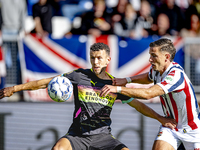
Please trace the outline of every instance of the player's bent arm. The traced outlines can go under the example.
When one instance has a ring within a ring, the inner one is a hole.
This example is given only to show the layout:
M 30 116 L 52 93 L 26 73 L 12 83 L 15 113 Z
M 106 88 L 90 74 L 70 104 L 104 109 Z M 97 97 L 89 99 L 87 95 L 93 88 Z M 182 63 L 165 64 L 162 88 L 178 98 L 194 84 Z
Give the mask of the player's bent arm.
M 175 120 L 173 119 L 164 117 L 155 112 L 155 111 L 143 103 L 135 99 L 133 100 L 132 101 L 128 103 L 131 107 L 133 107 L 139 112 L 148 117 L 158 120 L 162 125 L 171 129 L 174 129 L 175 128 L 177 124 Z
M 149 73 L 148 72 L 146 73 L 141 74 L 134 76 L 130 77 L 131 81 L 131 83 L 147 84 L 153 83 L 154 82 L 150 80 L 148 76 Z
M 113 85 L 125 86 L 127 83 L 134 83 L 145 84 L 149 84 L 153 82 L 149 79 L 148 74 L 149 73 L 146 73 L 138 75 L 130 77 L 129 77 L 128 81 L 127 78 L 114 78 L 113 81 Z
M 158 114 L 152 109 L 143 103 L 138 100 L 135 99 L 133 100 L 132 101 L 128 103 L 131 107 L 133 107 L 139 112 L 148 117 L 153 118 L 159 120 L 161 119 L 158 119 L 162 117 Z
M 121 94 L 131 97 L 136 98 L 142 99 L 146 99 L 147 100 L 155 97 L 158 96 L 165 94 L 164 90 L 158 85 L 154 85 L 149 88 L 131 88 L 121 87 Z

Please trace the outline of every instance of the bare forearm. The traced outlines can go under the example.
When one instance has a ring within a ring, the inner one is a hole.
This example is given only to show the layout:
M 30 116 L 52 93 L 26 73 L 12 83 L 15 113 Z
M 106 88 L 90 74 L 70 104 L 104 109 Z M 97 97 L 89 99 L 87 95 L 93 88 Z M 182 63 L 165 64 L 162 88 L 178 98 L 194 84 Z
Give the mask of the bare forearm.
M 28 82 L 23 84 L 17 85 L 14 86 L 14 92 L 16 92 L 26 90 L 33 90 L 42 89 L 47 87 L 49 82 L 50 82 L 52 78 L 49 78 L 45 79 L 33 81 Z
M 153 82 L 149 79 L 148 74 L 149 73 L 144 73 L 142 74 L 130 77 L 133 84 L 134 83 L 145 84 L 149 84 Z
M 123 86 L 124 86 L 128 83 L 134 83 L 145 84 L 149 84 L 153 82 L 149 79 L 148 74 L 149 73 L 145 73 L 143 74 L 142 74 L 130 77 L 124 78 L 114 78 L 113 81 L 112 85 L 118 86 L 116 85 Z
M 128 104 L 132 107 L 133 107 L 139 112 L 148 117 L 158 120 L 160 123 L 160 119 L 162 116 L 157 113 L 152 109 L 143 103 L 135 99 L 129 103 Z
M 171 129 L 174 129 L 175 128 L 177 124 L 176 120 L 171 118 L 167 118 L 163 116 L 162 116 L 149 107 L 143 103 L 135 99 L 129 103 L 128 104 L 132 107 L 134 107 L 137 111 L 146 116 L 151 118 L 155 119 L 161 123 L 162 125 Z
M 163 89 L 158 85 L 154 85 L 149 88 L 131 88 L 121 87 L 121 94 L 131 97 L 141 99 L 149 99 L 153 98 L 157 96 L 163 95 L 164 93 Z
M 154 97 L 151 92 L 150 90 L 143 88 L 130 88 L 122 87 L 121 94 L 131 97 L 135 98 L 148 100 L 149 99 Z
M 35 20 L 35 29 L 37 33 L 41 33 L 41 35 L 44 31 L 42 27 L 41 22 L 39 17 L 36 17 Z
M 141 106 L 138 108 L 135 109 L 144 115 L 151 118 L 155 119 L 162 124 L 162 125 L 171 129 L 174 129 L 176 126 L 177 125 L 176 120 L 175 120 L 171 118 L 167 118 L 163 116 L 162 116 L 149 107 L 144 104 L 142 105 L 144 106 Z
M 10 87 L 6 87 L 2 89 L 0 89 L 0 99 L 5 97 L 9 97 L 13 95 L 14 93 L 25 90 L 33 90 L 42 89 L 47 87 L 49 82 L 50 82 L 53 77 L 51 78 L 44 79 L 33 81 L 32 81 L 22 84 L 17 85 Z

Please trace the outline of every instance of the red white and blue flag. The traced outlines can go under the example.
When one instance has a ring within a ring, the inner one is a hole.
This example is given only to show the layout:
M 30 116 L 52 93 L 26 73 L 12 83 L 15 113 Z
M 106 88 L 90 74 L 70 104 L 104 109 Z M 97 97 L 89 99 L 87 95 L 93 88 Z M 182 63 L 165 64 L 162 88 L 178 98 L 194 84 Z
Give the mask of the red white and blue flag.
M 91 44 L 98 42 L 102 42 L 106 44 L 110 47 L 111 51 L 111 61 L 107 69 L 109 73 L 116 77 L 126 77 L 136 75 L 145 72 L 149 71 L 150 66 L 149 61 L 149 55 L 148 50 L 150 41 L 151 42 L 156 40 L 150 37 L 139 40 L 135 40 L 128 38 L 121 38 L 114 35 L 109 35 L 101 36 L 97 38 L 92 36 L 78 35 L 74 35 L 70 37 L 64 37 L 60 39 L 54 39 L 50 37 L 51 36 L 41 39 L 35 35 L 31 34 L 24 38 L 23 43 L 22 41 L 23 46 L 21 54 L 22 74 L 23 83 L 34 80 L 51 77 L 60 74 L 68 72 L 78 68 L 90 68 L 89 52 Z M 24 95 L 26 100 L 33 101 L 52 101 L 49 97 L 46 90 L 42 89 L 43 90 L 31 91 L 25 91 Z M 183 44 L 183 40 L 177 37 L 172 38 L 177 50 L 177 54 L 176 56 L 178 63 L 183 64 L 183 56 L 182 52 Z
M 6 73 L 6 69 L 4 55 L 3 50 L 1 45 L 0 47 L 0 89 L 4 88 L 5 86 L 5 81 Z

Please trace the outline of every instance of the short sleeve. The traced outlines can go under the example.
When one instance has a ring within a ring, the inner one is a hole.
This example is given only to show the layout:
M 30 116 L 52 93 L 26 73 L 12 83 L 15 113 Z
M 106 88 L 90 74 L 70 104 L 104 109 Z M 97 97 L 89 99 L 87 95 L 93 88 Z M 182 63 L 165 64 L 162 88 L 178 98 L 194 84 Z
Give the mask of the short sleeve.
M 34 6 L 33 4 L 32 10 L 32 14 L 33 18 L 39 17 L 40 15 L 40 11 L 37 6 L 36 3 Z
M 68 72 L 61 75 L 62 76 L 67 77 L 72 83 L 73 84 L 78 84 L 80 81 L 80 72 L 77 71 L 79 70 L 73 70 L 75 71 Z
M 184 82 L 184 76 L 183 72 L 181 72 L 177 70 L 172 70 L 172 71 L 168 73 L 168 75 L 160 82 L 156 84 L 158 85 L 165 91 L 166 95 L 167 93 L 176 91 L 181 90 L 183 89 L 185 85 Z

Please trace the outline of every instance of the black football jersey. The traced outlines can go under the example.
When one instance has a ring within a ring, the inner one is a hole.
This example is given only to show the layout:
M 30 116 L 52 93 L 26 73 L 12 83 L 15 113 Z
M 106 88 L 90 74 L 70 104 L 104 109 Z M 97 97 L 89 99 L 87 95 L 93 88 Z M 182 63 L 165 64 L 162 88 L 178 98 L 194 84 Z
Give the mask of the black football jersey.
M 100 133 L 105 132 L 103 133 L 108 133 L 112 130 L 110 129 L 111 121 L 110 115 L 111 113 L 112 107 L 116 99 L 125 100 L 127 100 L 131 98 L 120 94 L 114 93 L 110 93 L 104 97 L 99 97 L 100 92 L 102 87 L 107 84 L 112 86 L 112 80 L 104 80 L 99 78 L 93 73 L 91 69 L 79 69 L 62 75 L 66 77 L 72 82 L 73 86 L 73 91 L 74 97 L 75 109 L 73 117 L 73 122 L 68 132 L 68 134 L 73 135 L 91 135 Z M 108 75 L 112 78 L 113 78 L 109 73 Z

